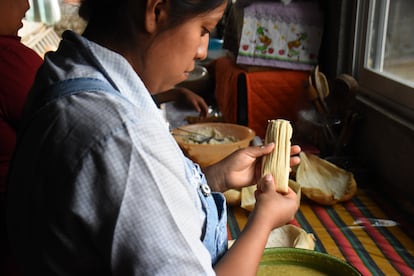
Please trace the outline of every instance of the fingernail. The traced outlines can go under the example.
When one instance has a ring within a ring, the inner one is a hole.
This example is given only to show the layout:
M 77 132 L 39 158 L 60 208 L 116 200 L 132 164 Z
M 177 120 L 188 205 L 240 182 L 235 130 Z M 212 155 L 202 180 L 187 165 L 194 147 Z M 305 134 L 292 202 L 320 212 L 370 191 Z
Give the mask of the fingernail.
M 265 176 L 265 180 L 266 182 L 270 182 L 272 179 L 272 175 L 269 173 L 268 172 Z

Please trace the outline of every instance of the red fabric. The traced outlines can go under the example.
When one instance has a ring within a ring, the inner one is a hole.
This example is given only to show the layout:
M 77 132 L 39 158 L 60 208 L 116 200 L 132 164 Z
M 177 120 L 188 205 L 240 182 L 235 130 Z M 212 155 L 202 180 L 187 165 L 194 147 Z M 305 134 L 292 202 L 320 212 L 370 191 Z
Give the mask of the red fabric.
M 299 110 L 309 105 L 309 99 L 306 93 L 305 86 L 305 82 L 308 78 L 309 72 L 305 71 L 277 69 L 266 71 L 260 71 L 250 72 L 238 66 L 229 57 L 224 57 L 216 60 L 216 99 L 219 109 L 223 115 L 224 121 L 231 123 L 237 123 L 237 79 L 240 74 L 245 74 L 247 91 L 247 113 L 248 127 L 252 128 L 258 136 L 264 138 L 267 126 L 267 121 L 273 119 L 281 118 L 289 120 L 293 122 L 297 120 L 297 115 Z
M 285 119 L 291 121 L 292 123 L 296 121 L 298 112 L 307 104 L 308 100 L 304 86 L 304 82 L 307 78 L 309 73 L 304 71 L 288 70 L 278 70 L 276 71 L 269 71 L 245 73 L 246 77 L 247 90 L 248 126 L 256 131 L 257 136 L 264 138 L 267 126 L 267 121 L 273 119 Z
M 20 117 L 24 102 L 28 92 L 34 80 L 35 74 L 42 62 L 42 58 L 31 49 L 23 45 L 18 37 L 4 36 L 0 36 L 0 192 L 4 192 L 5 188 L 5 182 L 10 159 L 14 150 L 16 137 L 16 131 L 17 123 Z

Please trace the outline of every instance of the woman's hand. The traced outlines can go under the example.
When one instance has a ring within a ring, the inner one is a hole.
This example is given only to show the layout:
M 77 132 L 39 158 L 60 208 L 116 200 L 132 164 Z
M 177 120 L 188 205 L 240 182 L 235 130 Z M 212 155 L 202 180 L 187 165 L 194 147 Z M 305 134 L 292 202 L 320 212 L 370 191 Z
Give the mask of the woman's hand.
M 258 183 L 258 182 L 261 177 L 261 158 L 265 155 L 270 153 L 274 148 L 274 143 L 262 146 L 253 146 L 241 149 L 236 151 L 221 161 L 211 166 L 207 167 L 204 171 L 205 174 L 210 187 L 215 191 L 219 191 L 223 192 L 229 189 L 239 189 L 243 187 Z M 299 146 L 295 145 L 291 147 L 291 156 L 290 163 L 291 167 L 299 164 L 300 160 L 298 156 L 292 156 L 298 154 L 301 150 Z
M 289 188 L 288 194 L 282 194 L 275 191 L 276 187 L 274 180 L 270 173 L 259 180 L 258 185 L 258 189 L 256 193 L 256 205 L 249 218 L 248 222 L 240 235 L 233 245 L 220 261 L 214 266 L 217 275 L 226 275 L 230 273 L 232 275 L 255 275 L 267 241 L 272 230 L 285 224 L 292 220 L 299 206 L 296 194 Z
M 189 104 L 199 113 L 199 117 L 203 119 L 207 117 L 209 110 L 209 108 L 207 104 L 203 98 L 189 89 L 182 87 L 176 87 L 175 89 L 181 94 L 180 96 Z
M 209 108 L 207 104 L 203 98 L 194 92 L 186 88 L 182 87 L 174 87 L 172 89 L 154 94 L 157 103 L 160 104 L 167 102 L 174 101 L 183 101 L 187 104 L 191 105 L 199 114 L 200 118 L 206 118 L 208 114 Z
M 263 226 L 268 225 L 269 229 L 272 230 L 277 227 L 279 227 L 292 220 L 299 207 L 299 204 L 296 193 L 289 187 L 288 192 L 283 194 L 276 192 L 276 184 L 272 175 L 267 173 L 257 184 L 257 189 L 255 192 L 256 203 L 253 212 L 253 220 L 258 221 L 257 223 Z

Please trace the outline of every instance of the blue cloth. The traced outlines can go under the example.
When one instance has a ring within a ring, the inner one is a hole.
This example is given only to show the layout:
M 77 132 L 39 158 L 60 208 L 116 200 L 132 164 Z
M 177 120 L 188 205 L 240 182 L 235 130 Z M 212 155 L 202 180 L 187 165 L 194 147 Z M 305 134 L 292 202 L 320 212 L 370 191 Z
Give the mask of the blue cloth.
M 131 66 L 123 57 L 72 32 L 63 33 L 63 39 L 57 51 L 46 55 L 45 61 L 39 70 L 22 119 L 28 125 L 18 133 L 18 144 L 9 176 L 8 199 L 9 236 L 17 257 L 33 275 L 214 275 L 211 255 L 203 243 L 203 229 L 210 224 L 200 199 L 197 186 L 191 185 L 200 181 L 187 172 L 187 166 L 197 168 L 182 153 L 146 87 Z M 58 82 L 78 78 L 100 79 L 120 93 L 105 93 L 85 88 L 83 92 L 49 100 L 54 92 L 49 88 Z M 226 218 L 220 207 L 219 213 L 223 224 Z M 207 230 L 206 240 L 211 240 Z
M 223 193 L 211 192 L 204 175 L 197 164 L 195 166 L 191 161 L 187 161 L 187 172 L 190 178 L 194 180 L 194 184 L 198 190 L 198 194 L 201 200 L 203 210 L 206 214 L 206 218 L 202 236 L 203 243 L 209 251 L 212 259 L 212 263 L 215 264 L 226 251 L 228 247 L 227 227 L 227 214 L 226 203 Z

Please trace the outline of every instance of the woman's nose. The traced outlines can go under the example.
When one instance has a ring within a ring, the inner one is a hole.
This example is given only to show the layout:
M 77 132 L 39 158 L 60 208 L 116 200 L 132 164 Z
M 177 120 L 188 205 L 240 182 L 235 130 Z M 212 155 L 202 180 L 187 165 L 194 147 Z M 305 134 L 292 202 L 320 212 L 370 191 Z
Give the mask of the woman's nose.
M 201 60 L 203 60 L 207 58 L 208 50 L 209 35 L 206 35 L 201 38 L 201 42 L 198 48 L 197 47 L 196 59 Z

